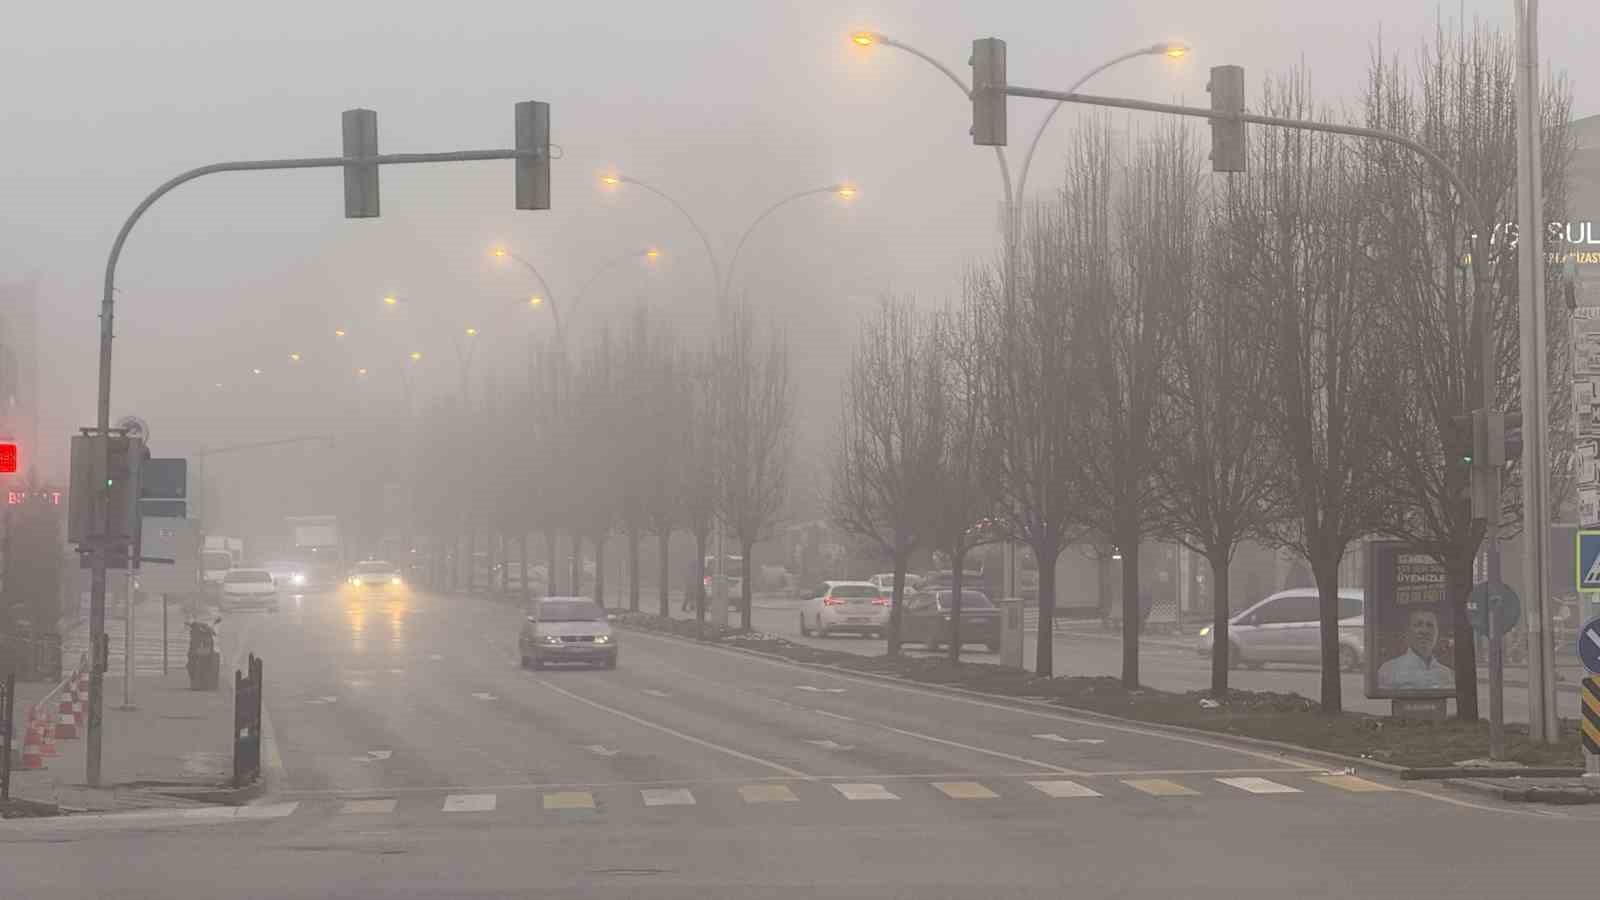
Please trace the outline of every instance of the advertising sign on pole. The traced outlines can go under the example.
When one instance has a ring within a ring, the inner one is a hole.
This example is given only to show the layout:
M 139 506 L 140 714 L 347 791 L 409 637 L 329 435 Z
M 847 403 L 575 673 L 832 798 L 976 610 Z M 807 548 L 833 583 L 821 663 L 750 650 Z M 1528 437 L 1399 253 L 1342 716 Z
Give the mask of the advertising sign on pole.
M 1454 695 L 1454 672 L 1443 662 L 1453 657 L 1453 614 L 1449 603 L 1445 568 L 1435 557 L 1401 541 L 1373 541 L 1368 544 L 1367 582 L 1364 605 L 1365 657 L 1365 692 L 1367 697 L 1406 700 L 1446 699 Z

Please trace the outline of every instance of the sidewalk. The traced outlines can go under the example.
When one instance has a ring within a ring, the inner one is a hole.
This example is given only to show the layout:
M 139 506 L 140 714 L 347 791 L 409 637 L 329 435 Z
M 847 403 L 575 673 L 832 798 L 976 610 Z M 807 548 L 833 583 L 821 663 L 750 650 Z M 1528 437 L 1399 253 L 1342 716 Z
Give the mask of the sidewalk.
M 61 806 L 64 811 L 104 811 L 204 805 L 199 796 L 226 786 L 231 774 L 233 707 L 231 673 L 224 672 L 222 688 L 215 692 L 189 691 L 187 672 L 182 667 L 167 675 L 135 676 L 131 698 L 136 709 L 122 710 L 123 678 L 106 677 L 101 788 L 95 789 L 85 786 L 85 739 L 57 740 L 59 755 L 48 758 L 44 770 L 13 770 L 12 795 L 16 798 Z M 20 687 L 16 715 L 20 730 L 30 704 L 52 686 L 29 684 L 26 693 Z M 194 799 L 180 796 L 186 792 L 197 795 Z

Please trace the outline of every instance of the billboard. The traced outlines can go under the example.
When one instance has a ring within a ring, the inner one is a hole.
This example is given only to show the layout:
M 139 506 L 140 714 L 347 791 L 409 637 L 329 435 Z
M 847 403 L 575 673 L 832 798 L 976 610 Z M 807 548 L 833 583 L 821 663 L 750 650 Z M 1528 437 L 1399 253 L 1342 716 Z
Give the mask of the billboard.
M 1364 613 L 1365 649 L 1365 694 L 1370 698 L 1413 699 L 1440 699 L 1454 696 L 1454 671 L 1444 662 L 1453 658 L 1453 612 L 1448 597 L 1445 567 L 1432 555 L 1399 541 L 1373 541 L 1368 544 L 1367 577 Z

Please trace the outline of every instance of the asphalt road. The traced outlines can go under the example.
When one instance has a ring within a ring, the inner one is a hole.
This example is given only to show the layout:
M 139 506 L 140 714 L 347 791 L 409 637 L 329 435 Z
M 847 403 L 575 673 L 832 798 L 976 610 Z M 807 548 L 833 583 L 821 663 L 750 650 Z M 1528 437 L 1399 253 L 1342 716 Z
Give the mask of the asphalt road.
M 489 601 L 419 595 L 401 598 L 307 597 L 277 613 L 229 617 L 229 645 L 265 658 L 271 794 L 250 807 L 0 824 L 0 895 L 11 897 L 711 897 L 1347 897 L 1390 896 L 1470 898 L 1589 892 L 1595 813 L 1522 809 L 1223 744 L 846 676 L 654 636 L 625 632 L 619 669 L 521 671 L 514 650 L 520 611 Z
M 1150 635 L 1141 639 L 1141 681 L 1151 688 L 1176 691 L 1204 690 L 1210 687 L 1210 659 L 1195 653 L 1195 636 Z M 1093 625 L 1073 625 L 1072 630 L 1054 635 L 1054 659 L 1056 675 L 1121 675 L 1121 633 L 1101 631 Z M 798 604 L 791 601 L 759 601 L 752 612 L 754 629 L 816 647 L 872 655 L 884 653 L 884 640 L 850 635 L 807 637 L 800 635 Z M 1293 692 L 1312 699 L 1320 697 L 1320 669 L 1317 665 L 1272 663 L 1260 670 L 1238 669 L 1230 674 L 1230 686 L 1247 690 Z M 1362 673 L 1351 672 L 1342 674 L 1344 708 L 1388 716 L 1391 701 L 1365 698 Z M 1513 676 L 1524 677 L 1518 669 L 1509 671 L 1505 691 L 1505 717 L 1508 722 L 1527 722 L 1527 691 L 1513 682 Z M 1580 713 L 1576 681 L 1571 679 L 1557 696 L 1561 716 L 1576 718 Z M 1034 665 L 1036 633 L 1029 631 L 1024 644 L 1024 666 L 1032 671 Z M 962 652 L 977 662 L 995 658 L 980 645 L 967 645 Z M 1481 683 L 1480 712 L 1488 715 L 1487 681 Z M 904 649 L 910 655 L 926 655 L 919 645 L 911 644 Z M 737 612 L 729 621 L 737 625 Z

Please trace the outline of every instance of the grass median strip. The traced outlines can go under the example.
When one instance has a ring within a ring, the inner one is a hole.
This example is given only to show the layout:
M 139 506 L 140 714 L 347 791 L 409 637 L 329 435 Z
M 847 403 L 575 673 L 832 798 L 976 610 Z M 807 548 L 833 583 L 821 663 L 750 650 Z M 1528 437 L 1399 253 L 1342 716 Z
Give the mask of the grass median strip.
M 799 663 L 827 665 L 864 674 L 887 675 L 915 683 L 955 687 L 997 696 L 1043 701 L 1065 709 L 1086 710 L 1154 724 L 1176 725 L 1227 735 L 1261 739 L 1407 767 L 1441 766 L 1485 755 L 1488 744 L 1487 723 L 1452 720 L 1438 722 L 1410 721 L 1357 713 L 1324 716 L 1315 701 L 1294 693 L 1234 690 L 1215 698 L 1208 691 L 1174 692 L 1149 689 L 1129 690 L 1111 676 L 1039 678 L 1029 672 L 984 662 L 950 663 L 945 657 L 862 655 L 798 644 L 775 635 L 739 632 L 735 629 L 639 613 L 625 613 L 620 622 L 627 627 L 740 648 Z M 1563 741 L 1552 746 L 1528 739 L 1525 725 L 1507 725 L 1508 760 L 1532 766 L 1581 766 L 1582 762 L 1575 723 L 1563 722 Z

